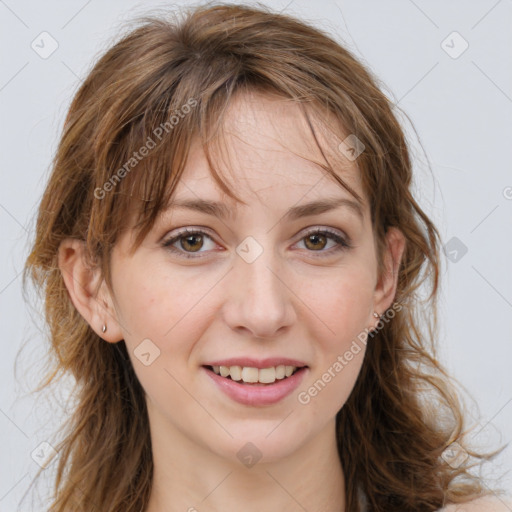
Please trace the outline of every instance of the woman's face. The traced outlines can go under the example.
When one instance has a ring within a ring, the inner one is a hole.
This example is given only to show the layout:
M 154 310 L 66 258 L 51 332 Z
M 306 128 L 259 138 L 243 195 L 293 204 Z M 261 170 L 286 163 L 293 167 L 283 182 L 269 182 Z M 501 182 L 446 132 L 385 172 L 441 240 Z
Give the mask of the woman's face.
M 137 375 L 145 391 L 152 434 L 169 439 L 175 436 L 227 458 L 254 456 L 268 462 L 289 455 L 332 427 L 337 412 L 343 407 L 355 383 L 365 354 L 365 330 L 377 324 L 372 312 L 384 313 L 394 298 L 394 281 L 377 282 L 377 264 L 368 204 L 360 203 L 331 179 L 319 166 L 295 155 L 291 150 L 322 161 L 297 106 L 257 94 L 238 98 L 231 106 L 226 121 L 225 145 L 231 165 L 230 185 L 248 205 L 237 204 L 222 194 L 211 175 L 204 155 L 198 145 L 193 146 L 182 178 L 174 196 L 176 202 L 217 202 L 224 216 L 196 208 L 174 207 L 162 213 L 144 242 L 131 257 L 128 253 L 129 232 L 116 244 L 111 261 L 115 313 Z M 274 384 L 252 384 L 215 374 L 205 366 L 222 366 L 263 367 L 266 371 L 232 369 L 234 378 L 276 380 Z M 347 159 L 341 177 L 364 198 L 356 163 Z M 280 366 L 307 366 L 287 381 Z M 340 205 L 332 208 L 306 207 L 311 202 L 340 200 Z M 341 139 L 327 142 L 331 151 L 337 151 Z

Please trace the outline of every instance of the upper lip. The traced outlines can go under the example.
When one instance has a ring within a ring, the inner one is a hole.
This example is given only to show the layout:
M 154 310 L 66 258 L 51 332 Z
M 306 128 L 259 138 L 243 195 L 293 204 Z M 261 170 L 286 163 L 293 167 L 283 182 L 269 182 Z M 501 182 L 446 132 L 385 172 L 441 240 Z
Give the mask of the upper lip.
M 258 359 L 247 357 L 239 357 L 237 358 L 232 358 L 208 362 L 203 366 L 225 366 L 229 367 L 232 366 L 251 367 L 260 369 L 279 366 L 280 365 L 300 367 L 308 366 L 304 362 L 286 357 L 275 357 L 263 359 Z

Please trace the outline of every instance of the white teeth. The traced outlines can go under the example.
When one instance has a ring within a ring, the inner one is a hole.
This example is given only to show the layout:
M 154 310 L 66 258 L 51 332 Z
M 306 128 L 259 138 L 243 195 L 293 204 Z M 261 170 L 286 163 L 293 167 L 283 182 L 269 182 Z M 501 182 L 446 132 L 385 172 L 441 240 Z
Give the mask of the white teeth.
M 232 366 L 230 367 L 229 368 L 229 373 L 231 377 L 232 380 L 239 381 L 242 379 L 242 367 L 240 366 Z
M 247 383 L 254 383 L 258 382 L 258 376 L 259 372 L 257 368 L 249 367 L 243 367 L 242 369 L 241 376 L 243 381 Z
M 276 378 L 276 372 L 274 367 L 269 368 L 261 369 L 259 371 L 259 381 L 262 383 L 271 383 L 275 382 Z
M 232 367 L 222 366 L 213 366 L 213 371 L 217 374 L 226 377 L 230 376 L 232 380 L 238 381 L 242 381 L 246 383 L 256 383 L 258 382 L 266 384 L 272 383 L 277 380 L 281 380 L 286 377 L 290 377 L 297 368 L 297 367 L 285 365 L 278 365 L 280 366 L 260 369 L 252 367 L 230 366 Z

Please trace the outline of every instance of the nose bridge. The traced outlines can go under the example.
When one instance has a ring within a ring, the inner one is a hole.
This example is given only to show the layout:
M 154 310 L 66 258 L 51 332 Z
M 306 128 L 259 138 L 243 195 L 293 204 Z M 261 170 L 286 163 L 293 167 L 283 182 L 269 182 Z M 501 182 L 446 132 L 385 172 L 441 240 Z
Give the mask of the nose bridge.
M 237 248 L 238 260 L 236 264 L 240 269 L 241 281 L 244 285 L 245 291 L 250 293 L 248 298 L 253 300 L 255 307 L 260 309 L 264 306 L 269 307 L 271 302 L 274 302 L 273 307 L 278 306 L 277 302 L 281 302 L 283 298 L 282 289 L 281 291 L 282 284 L 277 275 L 276 270 L 279 264 L 275 249 L 270 246 L 270 237 L 259 241 L 251 236 L 245 239 Z
M 271 336 L 282 327 L 291 323 L 293 319 L 293 308 L 289 290 L 283 281 L 283 277 L 280 263 L 277 253 L 269 243 L 270 237 L 266 237 L 265 241 L 249 236 L 236 248 L 237 256 L 234 265 L 235 292 L 236 300 L 231 306 L 233 309 L 230 316 L 232 327 L 245 327 L 258 337 Z
M 251 291 L 251 296 L 259 302 L 266 297 L 265 304 L 283 299 L 283 294 L 281 289 L 283 285 L 282 281 L 278 277 L 278 266 L 277 259 L 270 248 L 268 249 L 255 260 L 251 263 L 243 262 L 238 262 L 241 268 L 242 278 L 242 282 L 246 283 L 247 291 Z

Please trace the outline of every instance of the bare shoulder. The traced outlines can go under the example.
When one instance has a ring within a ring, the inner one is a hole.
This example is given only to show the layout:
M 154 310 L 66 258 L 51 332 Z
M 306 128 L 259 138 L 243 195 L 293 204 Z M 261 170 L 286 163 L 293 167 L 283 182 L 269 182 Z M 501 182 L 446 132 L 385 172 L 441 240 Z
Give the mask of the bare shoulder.
M 466 503 L 449 505 L 440 510 L 439 512 L 512 512 L 512 499 L 509 497 L 483 497 Z

